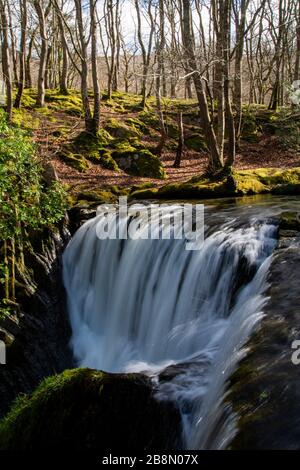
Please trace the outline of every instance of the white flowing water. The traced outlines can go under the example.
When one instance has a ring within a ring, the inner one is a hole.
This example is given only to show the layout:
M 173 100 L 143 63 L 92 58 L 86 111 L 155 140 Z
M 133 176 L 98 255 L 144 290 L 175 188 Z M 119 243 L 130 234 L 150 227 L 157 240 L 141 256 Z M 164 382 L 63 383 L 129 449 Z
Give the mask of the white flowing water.
M 106 223 L 106 217 L 100 215 L 84 224 L 77 232 L 69 244 L 64 254 L 64 280 L 72 329 L 72 347 L 79 366 L 86 366 L 112 372 L 145 372 L 153 377 L 158 386 L 158 398 L 175 400 L 181 409 L 185 447 L 192 449 L 226 448 L 235 434 L 235 417 L 224 402 L 226 381 L 245 352 L 244 345 L 261 317 L 265 301 L 266 277 L 271 255 L 276 243 L 274 224 L 253 219 L 242 226 L 230 220 L 209 229 L 203 243 L 198 251 L 185 251 L 186 240 L 98 240 L 95 227 Z

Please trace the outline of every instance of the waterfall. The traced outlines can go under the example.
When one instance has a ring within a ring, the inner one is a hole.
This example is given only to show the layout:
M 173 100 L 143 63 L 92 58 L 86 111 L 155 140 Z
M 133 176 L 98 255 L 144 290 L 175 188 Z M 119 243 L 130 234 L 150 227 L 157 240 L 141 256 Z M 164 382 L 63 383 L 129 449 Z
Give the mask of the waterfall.
M 159 399 L 167 398 L 176 401 L 181 409 L 185 444 L 188 449 L 225 448 L 235 434 L 235 417 L 223 401 L 226 381 L 245 352 L 244 345 L 261 317 L 265 300 L 266 278 L 271 255 L 276 243 L 275 236 L 276 229 L 272 223 L 254 217 L 241 224 L 233 216 L 216 225 L 206 216 L 206 236 L 199 250 L 185 251 L 186 240 L 169 239 L 140 240 L 99 240 L 96 233 L 99 225 L 107 223 L 104 215 L 99 215 L 84 224 L 77 232 L 69 244 L 64 254 L 64 281 L 67 293 L 69 314 L 72 328 L 72 347 L 79 366 L 87 366 L 111 372 L 130 371 L 148 373 L 157 382 Z M 129 217 L 124 224 L 132 223 Z

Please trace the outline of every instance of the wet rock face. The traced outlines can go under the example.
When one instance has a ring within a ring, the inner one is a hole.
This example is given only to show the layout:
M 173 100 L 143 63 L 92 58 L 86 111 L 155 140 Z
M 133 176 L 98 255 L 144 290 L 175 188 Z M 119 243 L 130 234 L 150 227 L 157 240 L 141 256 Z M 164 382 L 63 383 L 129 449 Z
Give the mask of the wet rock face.
M 292 354 L 296 351 L 292 347 L 292 343 L 296 340 L 300 340 L 300 291 L 299 287 L 300 271 L 300 233 L 295 230 L 284 230 L 291 227 L 291 218 L 280 225 L 280 237 L 279 244 L 271 266 L 268 280 L 270 285 L 268 292 L 269 300 L 265 309 L 265 315 L 260 329 L 251 339 L 248 344 L 250 351 L 248 355 L 241 363 L 238 369 L 231 378 L 229 400 L 239 417 L 237 434 L 230 447 L 234 449 L 300 449 L 300 365 L 295 365 L 292 361 Z
M 65 306 L 65 297 L 61 277 L 61 254 L 69 238 L 69 234 L 64 223 L 56 233 L 46 235 L 33 240 L 33 254 L 26 254 L 27 260 L 26 265 L 31 267 L 31 272 L 25 272 L 22 286 L 18 288 L 17 296 L 21 306 L 16 316 L 12 316 L 2 321 L 0 325 L 1 337 L 6 341 L 6 365 L 0 365 L 0 416 L 4 415 L 17 395 L 21 393 L 30 393 L 41 381 L 45 377 L 73 366 L 72 353 L 68 345 L 71 333 Z
M 173 403 L 156 401 L 151 380 L 141 374 L 109 374 L 90 369 L 73 369 L 45 380 L 31 397 L 23 397 L 4 421 L 0 422 L 0 449 L 33 450 L 37 449 L 88 450 L 107 452 L 113 449 L 140 450 L 170 450 L 179 447 L 180 415 Z

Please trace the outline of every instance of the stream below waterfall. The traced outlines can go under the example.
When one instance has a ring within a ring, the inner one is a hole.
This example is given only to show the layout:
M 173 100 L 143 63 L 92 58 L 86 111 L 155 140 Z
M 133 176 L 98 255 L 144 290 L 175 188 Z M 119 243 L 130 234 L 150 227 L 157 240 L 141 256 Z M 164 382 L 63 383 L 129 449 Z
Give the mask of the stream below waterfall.
M 275 216 L 285 210 L 300 209 L 296 198 L 253 197 L 227 201 L 212 201 L 205 204 L 205 236 L 199 250 L 189 251 L 185 249 L 186 239 L 99 240 L 96 233 L 108 220 L 103 214 L 85 222 L 76 233 L 64 253 L 64 281 L 72 330 L 72 348 L 78 365 L 113 372 L 143 372 L 152 377 L 157 386 L 157 399 L 173 399 L 181 410 L 184 447 L 188 449 L 222 449 L 227 447 L 236 432 L 235 416 L 224 400 L 226 382 L 246 352 L 244 345 L 261 320 L 266 299 L 267 278 L 268 270 L 277 241 L 277 225 Z M 132 216 L 121 220 L 117 217 L 115 223 L 122 229 L 133 222 Z M 183 210 L 180 202 L 172 202 L 169 207 L 176 211 Z M 146 220 L 140 230 L 147 229 Z M 153 204 L 154 211 L 160 207 Z

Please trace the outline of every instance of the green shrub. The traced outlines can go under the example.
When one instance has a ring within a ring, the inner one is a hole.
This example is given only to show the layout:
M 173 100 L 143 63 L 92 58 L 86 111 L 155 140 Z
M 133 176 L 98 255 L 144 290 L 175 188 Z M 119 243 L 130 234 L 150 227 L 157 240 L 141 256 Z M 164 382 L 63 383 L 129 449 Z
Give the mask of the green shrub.
M 7 310 L 7 303 L 10 299 L 15 301 L 15 273 L 24 266 L 24 247 L 30 243 L 30 233 L 41 230 L 58 222 L 64 215 L 66 207 L 66 193 L 57 181 L 47 184 L 43 178 L 43 168 L 35 153 L 31 140 L 26 132 L 18 128 L 7 126 L 5 114 L 1 111 L 0 116 L 0 246 L 1 257 L 4 261 L 1 266 L 0 273 L 0 288 L 1 294 L 0 313 Z

